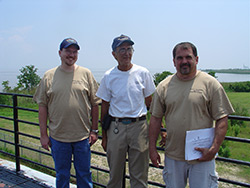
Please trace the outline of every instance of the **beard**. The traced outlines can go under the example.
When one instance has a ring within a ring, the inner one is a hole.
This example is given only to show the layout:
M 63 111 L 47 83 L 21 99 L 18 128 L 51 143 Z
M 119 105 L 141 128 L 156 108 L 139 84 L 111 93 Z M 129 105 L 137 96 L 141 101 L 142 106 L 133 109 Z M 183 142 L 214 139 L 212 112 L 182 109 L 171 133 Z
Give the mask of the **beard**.
M 190 73 L 191 69 L 191 65 L 188 63 L 184 63 L 186 64 L 182 64 L 180 67 L 180 70 L 181 74 L 186 75 Z

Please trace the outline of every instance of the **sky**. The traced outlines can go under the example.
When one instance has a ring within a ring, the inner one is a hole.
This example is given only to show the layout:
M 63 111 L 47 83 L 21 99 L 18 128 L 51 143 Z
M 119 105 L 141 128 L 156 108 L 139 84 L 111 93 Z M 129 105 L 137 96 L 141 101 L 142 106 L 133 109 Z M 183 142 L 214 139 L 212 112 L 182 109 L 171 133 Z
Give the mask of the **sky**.
M 172 50 L 177 43 L 185 41 L 191 42 L 197 47 L 199 59 L 198 69 L 221 69 L 250 67 L 250 0 L 128 0 L 124 1 L 116 0 L 0 0 L 0 84 L 6 80 L 12 80 L 23 66 L 33 65 L 37 68 L 40 76 L 47 70 L 60 65 L 60 61 L 58 53 L 59 46 L 63 39 L 70 37 L 76 39 L 81 47 L 77 64 L 90 69 L 99 82 L 104 72 L 117 64 L 111 53 L 111 45 L 114 38 L 122 34 L 128 35 L 135 42 L 132 62 L 145 67 L 153 73 L 166 71 L 175 72 L 172 59 Z

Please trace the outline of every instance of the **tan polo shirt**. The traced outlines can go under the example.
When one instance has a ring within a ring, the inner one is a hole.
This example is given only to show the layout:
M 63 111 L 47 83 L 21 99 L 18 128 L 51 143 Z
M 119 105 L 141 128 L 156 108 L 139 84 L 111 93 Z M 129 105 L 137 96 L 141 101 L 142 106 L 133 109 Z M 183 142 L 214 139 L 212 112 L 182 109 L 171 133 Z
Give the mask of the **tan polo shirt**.
M 186 131 L 213 127 L 213 121 L 224 117 L 234 112 L 229 100 L 221 84 L 213 77 L 204 72 L 198 71 L 194 79 L 187 81 L 180 80 L 175 74 L 168 77 L 159 84 L 154 95 L 151 107 L 151 114 L 159 118 L 165 116 L 167 134 L 166 145 L 166 155 L 175 160 L 185 160 L 185 141 Z
M 98 86 L 92 74 L 88 69 L 79 66 L 72 72 L 65 72 L 59 67 L 54 68 L 46 72 L 40 83 L 34 96 L 34 99 L 39 105 L 48 107 L 48 121 L 49 132 L 50 136 L 56 140 L 64 142 L 74 142 L 82 140 L 88 138 L 91 125 L 90 117 L 91 115 L 91 106 L 97 105 L 101 100 L 95 96 Z

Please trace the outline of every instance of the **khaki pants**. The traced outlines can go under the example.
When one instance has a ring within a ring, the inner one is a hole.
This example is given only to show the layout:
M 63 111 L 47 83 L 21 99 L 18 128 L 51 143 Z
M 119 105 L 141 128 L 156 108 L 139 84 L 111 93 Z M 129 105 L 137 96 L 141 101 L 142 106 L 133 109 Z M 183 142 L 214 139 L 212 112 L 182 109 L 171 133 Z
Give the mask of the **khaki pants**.
M 146 120 L 141 121 L 133 122 L 129 124 L 125 124 L 118 122 L 112 121 L 109 129 L 107 132 L 107 156 L 110 169 L 110 179 L 107 188 L 122 188 L 123 174 L 125 166 L 126 155 L 128 154 L 128 159 L 130 179 L 131 188 L 143 188 L 147 187 L 148 173 L 149 164 L 148 137 L 148 126 Z M 118 129 L 118 133 L 114 130 Z
M 177 161 L 165 156 L 165 166 L 163 172 L 163 178 L 166 184 L 166 188 L 182 188 L 186 187 L 187 183 L 187 179 L 189 179 L 189 187 L 192 188 L 217 188 L 218 186 L 218 176 L 216 171 L 215 170 L 215 161 L 214 159 L 210 161 L 197 163 L 198 164 L 190 164 L 185 161 Z

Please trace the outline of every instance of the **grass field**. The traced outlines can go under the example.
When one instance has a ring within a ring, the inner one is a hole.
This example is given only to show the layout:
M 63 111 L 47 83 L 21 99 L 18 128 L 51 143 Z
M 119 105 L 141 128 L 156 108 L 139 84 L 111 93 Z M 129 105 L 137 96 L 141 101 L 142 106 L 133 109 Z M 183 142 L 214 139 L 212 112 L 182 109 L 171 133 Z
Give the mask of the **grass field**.
M 221 162 L 217 162 L 217 170 L 220 176 L 221 177 L 243 182 L 250 183 L 250 168 L 242 165 L 235 165 L 228 163 Z M 250 149 L 250 144 L 242 143 L 227 141 L 230 149 L 231 156 L 229 157 L 238 160 L 250 161 L 250 157 L 249 153 Z M 229 98 L 234 107 L 236 106 L 239 110 L 243 109 L 247 109 L 248 114 L 250 114 L 250 93 L 243 93 L 227 92 Z M 40 133 L 39 132 L 39 127 L 37 126 L 27 124 L 23 123 L 19 123 L 19 131 L 24 133 L 33 135 L 39 137 Z M 31 112 L 20 110 L 19 109 L 18 114 L 19 119 L 22 120 L 34 122 L 38 123 L 38 114 L 34 112 Z M 238 137 L 246 138 L 250 139 L 250 122 L 245 122 L 244 126 L 240 126 L 240 131 Z M 20 106 L 29 108 L 38 109 L 38 106 L 30 100 L 21 100 L 19 103 Z M 8 130 L 13 130 L 13 122 L 8 120 L 0 119 L 0 124 L 1 128 L 10 129 Z M 12 109 L 4 108 L 0 108 L 0 115 L 10 117 L 8 118 L 13 118 L 13 113 Z M 35 144 L 40 145 L 39 139 L 38 140 L 21 136 L 20 137 L 21 140 L 25 139 L 27 142 Z M 4 131 L 0 131 L 1 134 L 10 135 L 14 134 Z M 98 156 L 93 158 L 93 163 L 97 163 L 99 164 L 98 160 Z M 96 143 L 96 148 L 101 150 L 100 143 Z M 231 132 L 227 131 L 229 136 L 233 136 Z M 155 172 L 151 172 L 152 178 Z M 229 187 L 229 185 L 221 186 L 222 187 Z M 48 161 L 47 158 L 44 162 Z M 50 163 L 54 163 L 51 160 Z M 105 166 L 107 165 L 105 162 Z
M 250 114 L 250 92 L 227 92 L 228 97 L 233 105 L 238 105 L 242 108 L 244 108 L 248 110 L 248 114 Z

